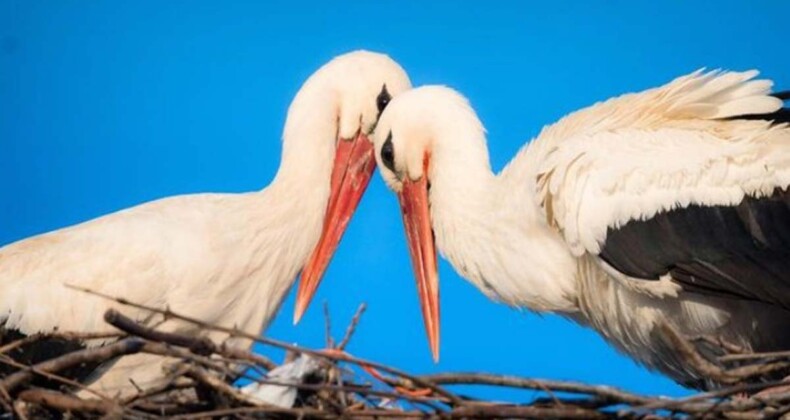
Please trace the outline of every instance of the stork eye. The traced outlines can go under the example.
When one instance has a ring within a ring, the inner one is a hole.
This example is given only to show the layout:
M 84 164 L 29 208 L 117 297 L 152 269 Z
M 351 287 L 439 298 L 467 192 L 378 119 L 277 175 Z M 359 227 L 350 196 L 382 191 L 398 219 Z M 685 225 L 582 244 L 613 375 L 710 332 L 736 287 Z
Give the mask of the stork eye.
M 390 171 L 395 172 L 394 163 L 394 152 L 392 142 L 392 135 L 391 130 L 386 140 L 382 147 L 381 152 L 381 158 L 382 162 Z
M 381 91 L 377 97 L 376 101 L 379 117 L 383 111 L 391 100 L 391 96 L 387 90 L 386 84 L 384 84 Z

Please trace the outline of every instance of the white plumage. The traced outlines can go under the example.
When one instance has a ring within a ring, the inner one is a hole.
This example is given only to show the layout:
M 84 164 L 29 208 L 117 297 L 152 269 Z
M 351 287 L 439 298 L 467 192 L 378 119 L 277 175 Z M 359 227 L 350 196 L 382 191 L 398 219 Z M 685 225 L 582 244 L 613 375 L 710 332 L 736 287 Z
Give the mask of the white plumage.
M 688 335 L 709 334 L 755 350 L 790 349 L 790 265 L 790 196 L 790 133 L 780 99 L 770 96 L 771 81 L 754 79 L 753 73 L 695 72 L 661 87 L 608 100 L 572 114 L 545 129 L 519 152 L 498 176 L 489 167 L 484 129 L 466 99 L 451 89 L 433 86 L 417 88 L 396 98 L 382 116 L 374 138 L 382 176 L 400 199 L 432 350 L 438 352 L 438 283 L 431 230 L 437 247 L 459 273 L 492 298 L 514 306 L 558 313 L 597 330 L 613 345 L 648 366 L 660 370 L 690 387 L 714 387 L 657 340 L 655 326 L 666 321 Z
M 256 335 L 267 326 L 319 240 L 330 194 L 336 195 L 336 185 L 329 183 L 335 172 L 359 182 L 363 192 L 373 165 L 345 168 L 339 150 L 347 144 L 363 147 L 380 113 L 376 103 L 383 86 L 393 95 L 411 87 L 407 75 L 398 64 L 381 54 L 358 51 L 334 59 L 309 78 L 291 104 L 284 130 L 282 163 L 274 181 L 263 191 L 244 194 L 201 194 L 170 197 L 124 210 L 81 224 L 17 242 L 0 249 L 0 314 L 4 330 L 15 330 L 25 335 L 53 331 L 99 332 L 108 330 L 101 315 L 115 303 L 65 287 L 70 284 L 147 305 L 165 308 L 224 327 L 236 327 Z M 143 389 L 156 383 L 162 376 L 164 358 L 136 354 L 122 359 L 98 375 L 91 387 L 112 394 L 134 392 L 130 379 Z M 204 334 L 193 326 L 169 319 L 158 328 L 188 334 Z M 119 308 L 135 320 L 153 325 L 158 320 L 145 311 Z M 231 345 L 250 346 L 249 340 L 234 340 Z M 213 333 L 209 337 L 219 341 L 228 337 Z M 343 215 L 349 218 L 355 203 Z
M 552 210 L 547 217 L 563 231 L 566 240 L 576 256 L 585 252 L 598 253 L 608 227 L 617 227 L 633 219 L 647 219 L 659 212 L 691 204 L 730 205 L 739 203 L 745 195 L 764 195 L 772 193 L 775 187 L 790 184 L 790 153 L 775 153 L 788 147 L 787 129 L 772 128 L 770 121 L 721 121 L 737 115 L 770 113 L 782 107 L 781 99 L 769 96 L 771 83 L 765 80 L 750 80 L 758 74 L 752 71 L 741 73 L 697 72 L 674 81 L 665 86 L 638 94 L 619 97 L 570 115 L 544 130 L 535 141 L 535 147 L 544 147 L 538 171 L 540 192 L 538 196 L 543 206 Z M 518 156 L 513 164 L 527 158 Z

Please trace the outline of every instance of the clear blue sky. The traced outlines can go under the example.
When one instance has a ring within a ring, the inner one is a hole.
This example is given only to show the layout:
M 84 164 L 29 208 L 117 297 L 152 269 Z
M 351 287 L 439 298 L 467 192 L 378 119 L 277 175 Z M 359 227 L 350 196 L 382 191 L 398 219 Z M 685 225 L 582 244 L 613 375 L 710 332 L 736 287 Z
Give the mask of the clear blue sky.
M 238 192 L 260 189 L 271 181 L 279 162 L 281 128 L 290 99 L 307 76 L 333 56 L 359 47 L 388 53 L 406 68 L 415 84 L 447 84 L 467 94 L 487 127 L 493 167 L 499 170 L 525 141 L 563 114 L 620 93 L 651 87 L 698 68 L 760 69 L 783 88 L 790 88 L 790 63 L 787 41 L 790 1 L 749 2 L 581 2 L 486 2 L 485 8 L 454 2 L 363 1 L 334 2 L 82 1 L 0 1 L 0 244 L 7 243 L 167 195 L 197 192 Z M 413 371 L 474 370 L 605 383 L 638 391 L 676 395 L 685 392 L 668 380 L 644 370 L 611 349 L 596 334 L 557 317 L 520 312 L 489 301 L 445 264 L 441 264 L 443 330 L 441 364 L 432 364 L 423 330 L 397 203 L 376 174 L 312 307 L 299 327 L 292 327 L 293 295 L 267 333 L 274 337 L 311 346 L 323 345 L 322 301 L 330 300 L 337 336 L 361 301 L 370 304 L 350 351 Z

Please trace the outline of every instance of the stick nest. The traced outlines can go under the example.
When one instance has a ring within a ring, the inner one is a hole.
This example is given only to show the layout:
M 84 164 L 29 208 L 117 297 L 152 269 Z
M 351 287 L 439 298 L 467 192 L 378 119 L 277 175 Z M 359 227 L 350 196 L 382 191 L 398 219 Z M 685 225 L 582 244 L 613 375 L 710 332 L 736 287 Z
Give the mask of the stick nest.
M 599 419 L 716 418 L 749 419 L 790 418 L 790 385 L 773 379 L 787 371 L 790 364 L 790 353 L 752 354 L 710 337 L 682 337 L 668 326 L 661 328 L 667 343 L 681 350 L 683 357 L 703 375 L 727 386 L 722 389 L 681 398 L 639 395 L 608 386 L 477 373 L 453 373 L 426 375 L 412 375 L 392 367 L 354 357 L 344 351 L 360 320 L 365 305 L 360 307 L 340 341 L 336 344 L 329 334 L 329 315 L 325 305 L 327 328 L 327 347 L 321 350 L 309 349 L 208 324 L 176 313 L 86 291 L 117 302 L 119 307 L 132 306 L 194 324 L 207 331 L 222 331 L 233 337 L 241 337 L 288 351 L 284 364 L 304 354 L 312 358 L 321 366 L 297 383 L 283 382 L 266 374 L 279 365 L 258 354 L 225 346 L 200 337 L 161 332 L 135 322 L 114 309 L 104 313 L 105 321 L 119 330 L 111 343 L 101 346 L 75 350 L 32 365 L 21 364 L 12 357 L 13 349 L 35 341 L 56 338 L 96 338 L 90 334 L 57 333 L 24 337 L 0 347 L 0 362 L 15 368 L 14 372 L 0 378 L 0 417 L 25 419 L 42 418 L 190 418 L 431 418 L 554 418 Z M 80 364 L 100 363 L 133 353 L 147 353 L 172 357 L 178 360 L 167 375 L 167 383 L 155 389 L 140 390 L 134 395 L 122 398 L 90 391 L 84 398 L 86 387 L 63 373 Z M 242 378 L 270 385 L 289 385 L 297 390 L 294 404 L 284 407 L 263 403 L 232 384 Z M 458 385 L 479 385 L 535 391 L 526 400 L 515 403 L 482 400 L 462 393 Z M 697 350 L 700 343 L 727 350 L 713 361 L 704 357 Z M 40 387 L 36 382 L 43 379 L 56 386 Z

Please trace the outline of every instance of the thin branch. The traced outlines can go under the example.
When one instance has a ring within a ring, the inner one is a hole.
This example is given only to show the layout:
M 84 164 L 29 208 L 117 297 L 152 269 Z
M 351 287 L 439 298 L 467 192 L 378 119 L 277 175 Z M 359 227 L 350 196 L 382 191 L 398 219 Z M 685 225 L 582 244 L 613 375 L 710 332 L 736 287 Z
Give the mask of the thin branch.
M 109 360 L 119 356 L 131 354 L 138 352 L 143 346 L 144 342 L 136 338 L 127 338 L 103 347 L 92 348 L 75 351 L 50 360 L 45 361 L 26 369 L 21 370 L 9 375 L 0 382 L 0 386 L 7 390 L 10 394 L 17 387 L 29 381 L 36 375 L 36 371 L 51 373 L 55 373 L 74 366 L 85 363 L 97 362 L 101 362 Z
M 33 334 L 7 344 L 0 347 L 0 354 L 4 354 L 8 352 L 28 344 L 40 341 L 46 339 L 61 339 L 69 341 L 81 340 L 120 338 L 122 334 L 114 333 L 87 333 L 65 332 L 53 332 L 49 333 Z
M 592 395 L 612 401 L 630 404 L 643 404 L 654 401 L 657 397 L 645 397 L 634 394 L 609 386 L 594 386 L 573 382 L 521 378 L 508 375 L 500 375 L 473 373 L 441 373 L 439 374 L 425 375 L 418 377 L 425 381 L 440 385 L 486 385 L 527 389 L 541 391 L 548 389 L 558 392 Z
M 343 338 L 337 347 L 337 349 L 342 350 L 346 348 L 350 341 L 366 309 L 366 305 L 363 301 L 359 306 L 348 327 Z
M 116 404 L 102 400 L 86 400 L 54 391 L 41 389 L 32 389 L 19 392 L 18 399 L 28 402 L 42 405 L 62 411 L 74 411 L 95 413 L 120 415 L 123 410 Z
M 325 335 L 326 345 L 325 343 L 326 348 L 334 348 L 334 341 L 332 337 L 331 330 L 331 320 L 328 301 L 323 301 L 323 307 L 325 323 Z
M 202 355 L 207 355 L 215 353 L 223 355 L 227 357 L 246 361 L 263 366 L 268 370 L 274 369 L 277 365 L 272 361 L 266 357 L 224 345 L 218 345 L 206 337 L 194 337 L 181 334 L 157 331 L 143 326 L 137 323 L 114 309 L 109 309 L 104 314 L 105 321 L 124 332 L 155 342 L 162 342 L 181 347 L 185 347 L 194 353 Z
M 732 369 L 723 369 L 707 360 L 686 340 L 673 328 L 668 323 L 662 323 L 657 326 L 660 333 L 687 364 L 694 367 L 702 376 L 710 378 L 722 383 L 732 385 L 744 380 L 769 374 L 775 372 L 790 368 L 790 363 L 779 362 L 745 366 Z
M 469 404 L 455 409 L 449 413 L 451 417 L 456 418 L 551 418 L 574 419 L 609 419 L 610 415 L 593 410 L 567 406 L 562 408 L 558 407 L 553 407 L 549 408 L 528 406 L 486 405 L 473 405 Z

